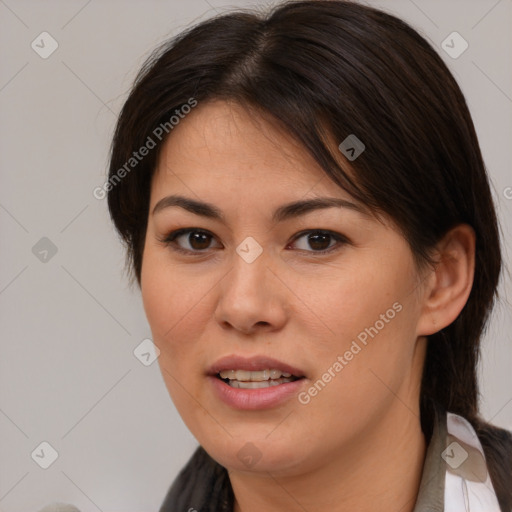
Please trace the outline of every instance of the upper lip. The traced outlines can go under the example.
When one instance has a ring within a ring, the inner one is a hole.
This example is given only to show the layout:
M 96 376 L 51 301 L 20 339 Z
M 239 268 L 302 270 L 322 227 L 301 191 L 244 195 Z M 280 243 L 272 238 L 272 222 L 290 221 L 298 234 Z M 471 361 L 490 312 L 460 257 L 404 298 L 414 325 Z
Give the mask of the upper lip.
M 215 375 L 224 370 L 235 370 L 258 371 L 269 369 L 276 369 L 285 373 L 289 373 L 297 377 L 304 377 L 304 372 L 297 368 L 276 359 L 262 355 L 257 355 L 249 357 L 245 357 L 238 355 L 230 355 L 221 358 L 211 365 L 208 371 L 208 375 Z

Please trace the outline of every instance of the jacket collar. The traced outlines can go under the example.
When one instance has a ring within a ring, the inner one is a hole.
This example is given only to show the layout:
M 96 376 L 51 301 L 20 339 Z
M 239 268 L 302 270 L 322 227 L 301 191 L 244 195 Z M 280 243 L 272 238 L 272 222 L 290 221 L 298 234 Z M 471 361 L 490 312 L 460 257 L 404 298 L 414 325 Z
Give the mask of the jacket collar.
M 448 413 L 438 407 L 434 410 L 436 418 L 432 435 L 427 451 L 417 501 L 413 512 L 501 512 L 496 494 L 491 481 L 482 446 L 475 431 L 469 422 L 460 415 Z

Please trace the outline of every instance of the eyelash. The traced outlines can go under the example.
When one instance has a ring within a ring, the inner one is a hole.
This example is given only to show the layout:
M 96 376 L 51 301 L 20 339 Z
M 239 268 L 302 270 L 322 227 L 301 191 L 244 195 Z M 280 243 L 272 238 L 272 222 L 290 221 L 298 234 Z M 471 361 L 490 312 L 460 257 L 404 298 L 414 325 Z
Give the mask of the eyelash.
M 183 228 L 178 230 L 174 231 L 159 239 L 159 241 L 176 252 L 189 255 L 196 255 L 205 254 L 208 249 L 200 250 L 192 250 L 184 249 L 174 243 L 175 239 L 185 234 L 198 233 L 216 238 L 215 236 L 209 232 L 201 229 L 189 228 Z M 315 229 L 317 230 L 308 230 L 300 232 L 293 238 L 292 243 L 304 236 L 304 235 L 313 234 L 327 235 L 336 240 L 338 243 L 327 249 L 320 251 L 304 251 L 317 255 L 322 255 L 327 254 L 339 249 L 344 245 L 350 243 L 348 238 L 338 233 L 327 230 Z

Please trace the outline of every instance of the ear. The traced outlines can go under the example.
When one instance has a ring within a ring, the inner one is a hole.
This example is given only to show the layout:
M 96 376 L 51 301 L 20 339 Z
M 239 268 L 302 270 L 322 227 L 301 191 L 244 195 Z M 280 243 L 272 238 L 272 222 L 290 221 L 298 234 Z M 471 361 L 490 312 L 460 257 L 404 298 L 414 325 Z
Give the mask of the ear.
M 472 227 L 466 224 L 460 224 L 450 230 L 436 246 L 437 263 L 425 280 L 427 284 L 424 288 L 422 309 L 417 328 L 417 336 L 434 334 L 452 323 L 461 312 L 469 297 L 473 284 L 475 261 L 475 233 Z

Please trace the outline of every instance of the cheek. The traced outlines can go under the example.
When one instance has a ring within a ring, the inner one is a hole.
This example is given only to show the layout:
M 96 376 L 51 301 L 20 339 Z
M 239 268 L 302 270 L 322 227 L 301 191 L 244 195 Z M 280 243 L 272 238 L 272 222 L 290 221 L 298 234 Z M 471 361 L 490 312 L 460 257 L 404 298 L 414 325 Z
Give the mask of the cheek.
M 328 385 L 333 392 L 321 393 L 327 409 L 343 402 L 351 411 L 361 413 L 361 405 L 376 406 L 386 397 L 393 397 L 392 391 L 397 389 L 411 367 L 415 344 L 415 320 L 419 314 L 414 292 L 415 276 L 404 263 L 403 268 L 389 272 L 382 272 L 382 266 L 374 265 L 367 265 L 364 272 L 355 268 L 348 272 L 339 273 L 336 281 L 319 287 L 312 297 L 316 301 L 315 310 L 320 312 L 319 316 L 329 329 L 329 337 L 311 347 L 311 353 L 319 355 L 315 378 L 325 381 L 330 380 L 329 370 L 336 375 Z
M 171 270 L 164 260 L 159 251 L 150 248 L 145 251 L 141 273 L 141 291 L 144 308 L 153 336 L 153 341 L 161 350 L 165 349 L 173 351 L 175 346 L 179 346 L 178 342 L 180 327 L 180 319 L 186 315 L 188 302 L 185 291 L 189 287 L 185 287 L 179 273 Z
M 332 344 L 317 358 L 315 375 L 306 391 L 307 395 L 301 395 L 299 411 L 304 411 L 301 417 L 305 428 L 313 433 L 321 431 L 321 437 L 328 438 L 335 444 L 341 439 L 348 440 L 367 426 L 383 418 L 399 397 L 403 402 L 408 403 L 407 397 L 403 395 L 403 385 L 407 383 L 412 360 L 414 332 L 406 315 L 410 313 L 409 306 L 402 304 L 403 309 L 399 312 L 387 323 L 382 324 L 374 319 L 374 315 L 365 316 L 366 322 L 356 320 L 351 318 L 339 320 L 339 336 L 336 344 Z M 376 307 L 376 311 L 385 313 L 386 309 Z M 344 336 L 341 324 L 348 327 Z M 322 426 L 317 425 L 320 417 Z
M 355 261 L 351 267 L 332 271 L 328 279 L 316 283 L 315 288 L 309 283 L 305 291 L 304 295 L 312 305 L 312 312 L 318 312 L 317 317 L 329 330 L 328 345 L 339 344 L 339 340 L 353 339 L 370 328 L 378 321 L 379 332 L 385 323 L 386 329 L 397 315 L 393 305 L 397 302 L 401 302 L 406 298 L 409 280 L 407 276 L 396 273 L 382 272 L 377 264 L 364 264 L 358 265 Z M 384 320 L 380 319 L 384 314 Z
M 170 265 L 164 251 L 158 250 L 148 250 L 144 257 L 141 275 L 141 290 L 143 303 L 147 319 L 152 331 L 154 342 L 169 361 L 175 363 L 176 368 L 188 364 L 192 351 L 199 349 L 193 341 L 201 338 L 201 334 L 208 319 L 212 316 L 208 312 L 209 291 L 213 285 L 204 273 L 191 275 L 182 268 Z
M 189 377 L 192 371 L 197 371 L 198 358 L 194 352 L 197 348 L 193 342 L 194 338 L 198 334 L 193 331 L 201 324 L 197 317 L 201 312 L 201 308 L 198 302 L 201 297 L 200 291 L 192 286 L 189 278 L 184 279 L 183 274 L 171 268 L 159 252 L 150 250 L 145 253 L 141 273 L 141 293 L 146 316 L 151 329 L 153 341 L 160 351 L 158 362 L 162 376 L 164 380 L 170 396 L 180 414 L 188 417 L 194 408 L 190 398 L 190 392 L 195 393 Z

